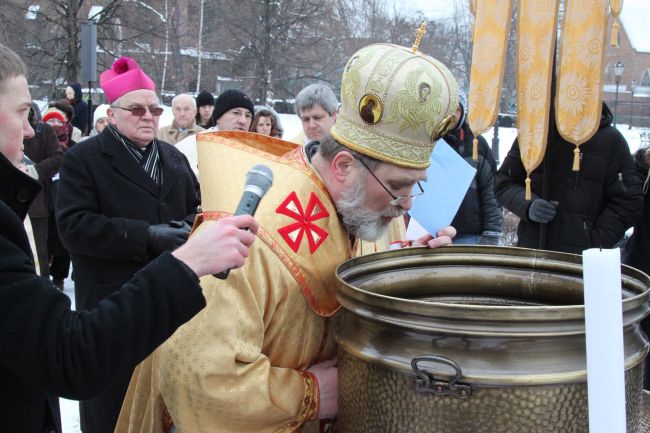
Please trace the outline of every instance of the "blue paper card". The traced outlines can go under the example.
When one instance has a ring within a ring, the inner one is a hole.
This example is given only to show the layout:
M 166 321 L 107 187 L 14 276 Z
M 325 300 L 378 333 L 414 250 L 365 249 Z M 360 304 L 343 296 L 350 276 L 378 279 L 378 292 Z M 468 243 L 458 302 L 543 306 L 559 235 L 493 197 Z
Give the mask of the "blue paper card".
M 431 158 L 431 164 L 427 171 L 427 182 L 423 184 L 425 193 L 413 201 L 412 207 L 409 213 L 428 233 L 435 234 L 441 229 L 450 225 L 475 175 L 476 170 L 469 164 L 443 140 L 439 140 L 435 146 Z M 416 239 L 423 233 L 415 233 L 409 229 L 406 236 L 410 239 Z

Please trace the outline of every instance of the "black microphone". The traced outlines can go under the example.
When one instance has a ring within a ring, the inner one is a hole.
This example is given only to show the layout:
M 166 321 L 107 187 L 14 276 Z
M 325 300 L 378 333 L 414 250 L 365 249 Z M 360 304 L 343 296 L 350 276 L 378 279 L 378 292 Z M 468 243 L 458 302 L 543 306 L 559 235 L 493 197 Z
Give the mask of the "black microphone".
M 272 185 L 273 179 L 273 174 L 270 168 L 261 164 L 259 164 L 252 167 L 247 173 L 245 183 L 244 192 L 240 201 L 234 214 L 236 216 L 245 214 L 254 215 L 262 198 Z M 229 269 L 213 275 L 218 278 L 225 279 L 229 276 Z

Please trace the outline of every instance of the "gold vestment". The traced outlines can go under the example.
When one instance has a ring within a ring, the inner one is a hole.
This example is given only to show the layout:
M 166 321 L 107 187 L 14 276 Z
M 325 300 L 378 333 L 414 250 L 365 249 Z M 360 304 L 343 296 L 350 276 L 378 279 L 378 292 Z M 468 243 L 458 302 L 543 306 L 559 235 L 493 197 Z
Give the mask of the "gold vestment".
M 225 132 L 201 133 L 197 137 L 204 217 L 209 219 L 230 214 L 237 205 L 247 170 L 255 164 L 263 163 L 274 171 L 274 184 L 261 202 L 255 217 L 261 226 L 245 266 L 230 272 L 227 281 L 208 276 L 201 279 L 207 306 L 135 369 L 115 432 L 164 432 L 169 416 L 180 433 L 245 433 L 313 431 L 318 409 L 318 390 L 314 378 L 305 372 L 311 365 L 335 357 L 334 326 L 339 305 L 335 297 L 335 266 L 355 255 L 388 249 L 389 238 L 400 239 L 404 232 L 403 218 L 396 219 L 382 242 L 351 245 L 327 190 L 306 157 L 304 147 L 253 134 Z

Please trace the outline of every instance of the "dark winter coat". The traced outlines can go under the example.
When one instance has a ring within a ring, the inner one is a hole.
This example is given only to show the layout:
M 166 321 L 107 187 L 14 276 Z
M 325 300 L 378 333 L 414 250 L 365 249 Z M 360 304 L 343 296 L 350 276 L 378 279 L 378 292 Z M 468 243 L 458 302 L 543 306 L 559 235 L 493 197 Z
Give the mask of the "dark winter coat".
M 147 230 L 150 224 L 168 223 L 173 220 L 193 220 L 199 201 L 199 184 L 184 155 L 167 143 L 159 142 L 159 151 L 164 183 L 159 187 L 107 128 L 99 135 L 89 138 L 66 152 L 60 172 L 60 184 L 56 207 L 57 224 L 62 240 L 72 257 L 78 308 L 92 308 L 102 299 L 116 290 L 147 262 L 154 258 L 148 250 Z
M 150 225 L 185 219 L 192 224 L 200 199 L 198 182 L 184 155 L 168 143 L 159 142 L 159 151 L 163 182 L 161 187 L 156 184 L 122 144 L 106 129 L 100 134 L 88 139 L 66 151 L 60 173 L 60 184 L 56 207 L 57 225 L 64 245 L 68 250 L 72 260 L 75 285 L 76 307 L 80 309 L 94 308 L 98 302 L 118 289 L 155 256 L 148 250 L 148 229 Z M 126 375 L 115 379 L 115 386 L 81 407 L 89 431 L 112 433 L 130 377 Z
M 643 185 L 644 205 L 644 209 L 641 217 L 634 227 L 633 235 L 627 240 L 625 247 L 624 263 L 640 270 L 650 275 L 650 201 L 648 195 L 648 190 L 650 186 L 650 167 L 644 163 L 644 156 L 647 149 L 643 148 L 638 150 L 634 155 L 635 165 L 639 178 Z M 650 389 L 650 357 L 646 357 L 644 362 L 645 368 L 643 389 Z M 641 323 L 641 328 L 646 335 L 650 335 L 650 317 L 645 317 Z
M 38 121 L 35 128 L 35 135 L 31 138 L 24 140 L 24 152 L 31 160 L 35 162 L 35 167 L 38 174 L 38 179 L 43 186 L 51 183 L 51 179 L 59 170 L 63 157 L 63 151 L 59 145 L 54 129 L 46 123 Z M 30 207 L 29 212 L 30 217 L 44 218 L 49 216 L 49 211 L 46 205 L 45 196 L 42 190 L 36 197 Z
M 481 235 L 484 231 L 501 232 L 503 223 L 502 209 L 497 201 L 494 190 L 494 179 L 496 172 L 496 163 L 488 144 L 482 136 L 478 136 L 478 160 L 472 160 L 473 144 L 474 137 L 465 121 L 462 126 L 456 131 L 444 138 L 447 143 L 472 166 L 476 169 L 476 174 L 451 225 L 456 229 L 459 235 Z
M 69 298 L 57 290 L 48 279 L 37 277 L 23 221 L 30 203 L 40 189 L 38 182 L 14 167 L 0 153 L 0 430 L 15 433 L 61 432 L 57 395 L 72 399 L 84 399 L 97 394 L 116 377 L 128 372 L 205 305 L 197 277 L 185 266 L 169 254 L 162 255 L 134 277 L 122 290 L 109 298 L 94 310 L 86 312 L 71 312 Z
M 592 138 L 580 146 L 580 171 L 572 171 L 575 146 L 561 138 L 548 145 L 543 163 L 531 173 L 532 199 L 540 198 L 559 202 L 556 216 L 546 225 L 544 238 L 540 239 L 541 224 L 529 220 L 527 211 L 531 202 L 524 199 L 526 173 L 520 158 L 519 146 L 516 140 L 498 172 L 496 182 L 496 194 L 500 203 L 521 218 L 518 229 L 518 246 L 581 254 L 583 250 L 593 247 L 610 248 L 623 237 L 626 230 L 637 222 L 643 208 L 643 200 L 640 183 L 634 169 L 633 160 L 626 141 L 618 130 L 611 126 L 612 114 L 604 104 L 600 128 Z
M 82 94 L 81 85 L 78 83 L 68 84 L 74 91 L 75 97 L 74 101 L 69 101 L 73 105 L 74 111 L 74 115 L 72 121 L 72 125 L 76 127 L 81 130 L 84 135 L 88 133 L 89 129 L 88 128 L 88 106 L 86 102 L 82 100 Z
M 650 199 L 648 196 L 648 190 L 650 186 L 650 168 L 644 163 L 644 156 L 647 149 L 644 148 L 637 151 L 635 155 L 635 166 L 640 179 L 643 183 L 644 205 L 643 214 L 635 226 L 631 238 L 627 241 L 626 248 L 626 263 L 650 275 Z

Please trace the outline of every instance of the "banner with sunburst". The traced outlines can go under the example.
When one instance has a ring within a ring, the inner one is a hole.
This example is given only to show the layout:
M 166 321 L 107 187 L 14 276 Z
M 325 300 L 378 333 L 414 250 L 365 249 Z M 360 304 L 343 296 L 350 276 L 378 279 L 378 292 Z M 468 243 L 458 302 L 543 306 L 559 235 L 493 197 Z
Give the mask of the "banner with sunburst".
M 518 114 L 517 118 L 518 138 L 522 163 L 527 173 L 525 199 L 531 200 L 530 174 L 543 160 L 547 143 L 550 113 L 551 85 L 559 0 L 522 0 L 519 4 L 519 14 L 517 28 L 518 41 L 517 62 Z
M 607 29 L 607 0 L 573 0 L 565 2 L 565 12 L 562 28 L 555 108 L 558 132 L 562 137 L 576 146 L 574 151 L 573 170 L 579 171 L 580 151 L 579 146 L 594 136 L 600 126 L 603 83 L 604 59 Z
M 473 10 L 475 14 L 473 46 L 468 107 L 468 123 L 473 134 L 477 136 L 489 130 L 495 123 L 499 110 L 502 85 L 507 56 L 507 44 L 512 13 L 512 0 L 495 0 L 491 1 L 481 1 L 473 5 Z M 478 160 L 477 141 L 475 138 L 473 153 L 473 158 Z

